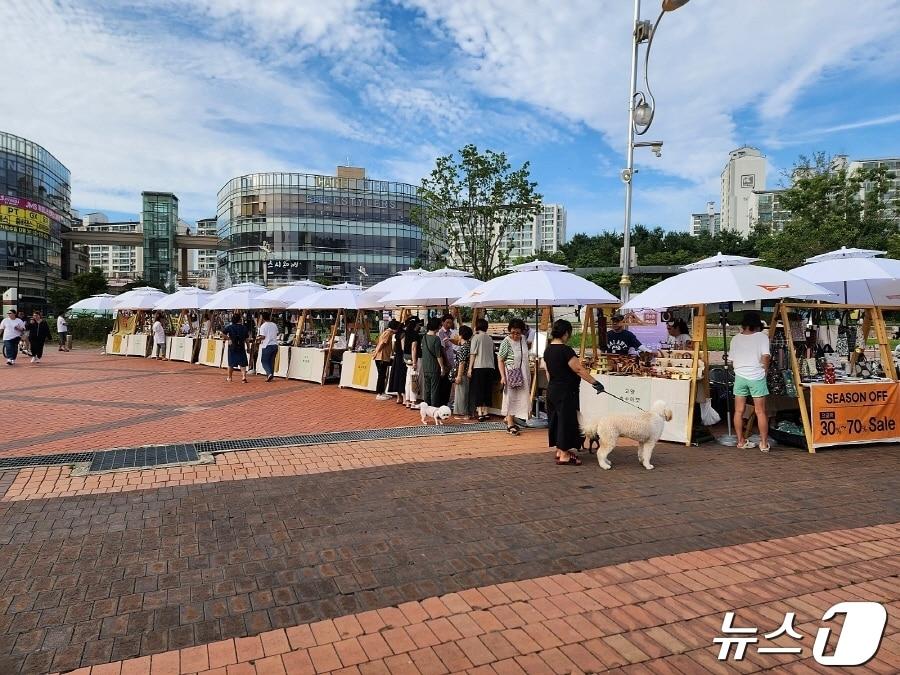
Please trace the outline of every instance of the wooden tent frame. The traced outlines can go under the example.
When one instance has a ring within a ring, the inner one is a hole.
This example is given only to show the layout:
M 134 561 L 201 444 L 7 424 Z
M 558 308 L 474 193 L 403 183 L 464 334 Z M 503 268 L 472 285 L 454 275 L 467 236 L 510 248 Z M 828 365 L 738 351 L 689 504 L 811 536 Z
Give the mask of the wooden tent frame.
M 894 366 L 890 344 L 882 309 L 878 306 L 866 305 L 801 302 L 781 302 L 776 307 L 769 330 L 769 337 L 771 341 L 780 318 L 786 333 L 790 330 L 790 312 L 794 309 L 802 309 L 826 311 L 839 311 L 856 310 L 864 312 L 862 344 L 866 346 L 870 332 L 873 328 L 881 352 L 882 362 L 886 377 L 895 382 L 899 380 Z M 797 397 L 808 453 L 815 453 L 809 406 L 806 393 L 808 386 L 802 383 L 800 366 L 795 349 L 787 349 L 797 393 Z

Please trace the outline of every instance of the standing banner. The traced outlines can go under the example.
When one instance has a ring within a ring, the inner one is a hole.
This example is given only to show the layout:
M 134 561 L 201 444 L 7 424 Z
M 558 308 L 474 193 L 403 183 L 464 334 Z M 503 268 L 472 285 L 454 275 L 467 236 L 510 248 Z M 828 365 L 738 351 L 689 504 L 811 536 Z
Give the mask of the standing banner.
M 882 382 L 842 384 L 811 384 L 811 421 L 814 447 L 879 442 L 900 442 L 900 382 Z

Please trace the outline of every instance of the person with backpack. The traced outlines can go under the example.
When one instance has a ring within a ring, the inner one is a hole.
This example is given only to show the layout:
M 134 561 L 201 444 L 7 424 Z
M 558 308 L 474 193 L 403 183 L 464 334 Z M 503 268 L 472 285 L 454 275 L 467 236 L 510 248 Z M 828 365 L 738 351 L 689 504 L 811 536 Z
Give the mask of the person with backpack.
M 235 313 L 232 317 L 231 324 L 223 330 L 229 341 L 227 349 L 228 368 L 226 382 L 232 382 L 232 374 L 234 370 L 240 370 L 242 374 L 242 382 L 247 383 L 247 372 L 248 358 L 246 344 L 249 337 L 249 332 L 244 324 L 240 313 Z

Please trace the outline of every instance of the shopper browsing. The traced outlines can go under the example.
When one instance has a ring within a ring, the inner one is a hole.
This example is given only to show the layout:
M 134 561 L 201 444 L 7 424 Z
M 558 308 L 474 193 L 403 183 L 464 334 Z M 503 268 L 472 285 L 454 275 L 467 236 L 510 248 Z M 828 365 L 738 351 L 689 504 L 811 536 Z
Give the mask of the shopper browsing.
M 748 397 L 752 397 L 760 435 L 759 449 L 766 453 L 770 449 L 768 437 L 768 421 L 766 407 L 766 399 L 769 393 L 766 381 L 766 376 L 771 358 L 768 334 L 762 332 L 763 324 L 757 312 L 745 312 L 741 324 L 741 332 L 732 338 L 729 353 L 734 370 L 735 377 L 734 388 L 735 404 L 734 423 L 737 436 L 737 448 L 752 449 L 756 445 L 745 438 L 743 419 Z
M 278 347 L 278 330 L 277 326 L 271 319 L 271 313 L 267 311 L 261 314 L 262 322 L 258 331 L 258 339 L 261 340 L 260 346 L 262 367 L 266 375 L 266 381 L 270 382 L 274 379 L 275 363 Z

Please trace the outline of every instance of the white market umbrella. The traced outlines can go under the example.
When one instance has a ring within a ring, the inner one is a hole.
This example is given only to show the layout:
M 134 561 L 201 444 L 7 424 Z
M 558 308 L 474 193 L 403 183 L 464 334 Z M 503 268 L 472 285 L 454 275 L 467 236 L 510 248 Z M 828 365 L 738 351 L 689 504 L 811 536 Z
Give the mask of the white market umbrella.
M 124 293 L 117 298 L 114 303 L 114 309 L 119 310 L 153 310 L 160 301 L 167 297 L 167 294 L 152 287 L 143 287 Z
M 267 289 L 256 284 L 248 283 L 242 283 L 220 291 L 213 295 L 209 302 L 200 309 L 207 310 L 244 310 L 267 309 L 281 309 L 287 305 L 284 301 L 271 300 L 264 297 Z
M 712 257 L 684 266 L 685 272 L 663 280 L 633 298 L 622 306 L 623 310 L 712 304 L 788 298 L 830 298 L 833 294 L 825 288 L 785 271 L 753 264 L 757 259 L 719 254 Z
M 213 293 L 206 290 L 194 287 L 185 287 L 179 289 L 174 293 L 159 300 L 153 309 L 167 311 L 189 309 L 199 310 L 212 298 Z
M 301 300 L 303 298 L 318 292 L 324 288 L 322 284 L 309 280 L 301 280 L 266 292 L 263 296 L 264 299 L 282 302 L 288 305 Z
M 332 286 L 304 298 L 290 305 L 288 309 L 305 310 L 363 310 L 381 308 L 381 303 L 365 298 L 362 286 L 344 283 Z
M 117 297 L 107 293 L 101 293 L 90 296 L 75 303 L 69 307 L 69 311 L 73 311 L 105 313 L 111 313 L 113 309 L 113 305 Z
M 809 258 L 806 265 L 794 269 L 790 272 L 810 282 L 818 284 L 836 294 L 836 298 L 826 298 L 827 301 L 861 305 L 876 305 L 884 307 L 900 307 L 900 260 L 879 257 L 885 255 L 885 251 L 879 251 L 845 247 L 835 251 Z
M 578 305 L 602 305 L 619 304 L 620 300 L 596 284 L 571 272 L 566 266 L 540 261 L 536 261 L 512 267 L 510 274 L 492 279 L 476 287 L 451 304 L 455 306 L 480 307 L 544 307 Z
M 377 301 L 389 293 L 407 286 L 413 280 L 425 274 L 427 270 L 421 269 L 409 269 L 398 272 L 394 275 L 377 283 L 363 291 L 364 296 L 368 299 Z
M 477 287 L 482 285 L 481 281 L 473 277 L 471 273 L 450 269 L 443 269 L 425 273 L 414 279 L 408 284 L 382 297 L 381 301 L 386 305 L 394 307 L 423 307 L 447 305 L 456 301 Z

